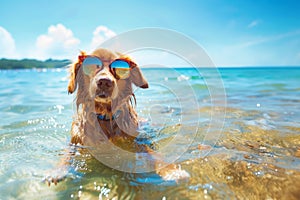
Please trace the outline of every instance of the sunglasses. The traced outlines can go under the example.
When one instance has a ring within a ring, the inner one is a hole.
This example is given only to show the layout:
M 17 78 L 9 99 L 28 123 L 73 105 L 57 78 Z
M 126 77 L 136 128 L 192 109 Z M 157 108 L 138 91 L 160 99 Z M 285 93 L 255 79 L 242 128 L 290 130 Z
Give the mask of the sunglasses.
M 112 62 L 109 66 L 111 72 L 117 80 L 118 79 L 127 79 L 130 75 L 130 70 L 136 66 L 136 64 L 130 60 L 125 58 L 123 59 L 117 59 Z M 79 64 L 80 62 L 84 73 L 89 76 L 90 75 L 94 73 L 95 71 L 103 68 L 103 63 L 100 58 L 96 57 L 97 56 L 80 55 L 79 57 L 78 55 Z

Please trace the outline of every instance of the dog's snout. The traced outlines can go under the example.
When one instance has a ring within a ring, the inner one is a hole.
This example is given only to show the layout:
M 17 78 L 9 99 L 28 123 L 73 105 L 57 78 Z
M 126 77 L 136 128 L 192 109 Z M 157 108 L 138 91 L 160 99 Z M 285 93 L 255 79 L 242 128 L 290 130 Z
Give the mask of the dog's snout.
M 107 88 L 111 88 L 113 85 L 113 81 L 112 81 L 109 79 L 100 79 L 97 81 L 97 85 L 99 88 L 103 88 L 103 89 Z

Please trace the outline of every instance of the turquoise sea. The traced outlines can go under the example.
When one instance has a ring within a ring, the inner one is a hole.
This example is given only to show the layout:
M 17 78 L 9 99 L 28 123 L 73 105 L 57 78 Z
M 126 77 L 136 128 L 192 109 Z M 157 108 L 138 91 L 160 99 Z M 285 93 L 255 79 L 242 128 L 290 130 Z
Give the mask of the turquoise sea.
M 146 90 L 135 88 L 138 115 L 146 121 L 140 131 L 151 138 L 162 148 L 172 142 L 179 130 L 185 140 L 181 143 L 185 146 L 184 150 L 174 162 L 190 174 L 190 179 L 183 182 L 163 181 L 153 173 L 141 174 L 132 174 L 118 171 L 107 167 L 95 159 L 87 152 L 73 155 L 72 169 L 66 180 L 49 187 L 43 180 L 57 165 L 64 155 L 70 139 L 70 128 L 75 111 L 73 103 L 74 96 L 67 93 L 68 75 L 66 69 L 45 70 L 0 70 L 0 199 L 154 199 L 300 199 L 300 67 L 266 67 L 262 68 L 221 68 L 217 70 L 185 68 L 178 69 L 168 68 L 142 69 L 149 83 L 150 88 Z M 179 146 L 181 141 L 174 144 Z

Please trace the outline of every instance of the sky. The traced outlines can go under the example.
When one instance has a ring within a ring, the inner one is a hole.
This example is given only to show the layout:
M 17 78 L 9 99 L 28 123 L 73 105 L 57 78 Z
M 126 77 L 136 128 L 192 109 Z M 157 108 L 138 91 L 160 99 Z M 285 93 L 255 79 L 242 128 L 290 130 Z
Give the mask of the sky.
M 44 60 L 49 58 L 58 59 L 73 59 L 80 50 L 90 51 L 106 40 L 117 35 L 137 28 L 154 27 L 176 31 L 190 38 L 202 47 L 217 66 L 300 66 L 300 1 L 296 0 L 153 0 L 149 1 L 135 0 L 87 0 L 83 1 L 73 0 L 1 0 L 0 5 L 0 58 L 32 58 Z

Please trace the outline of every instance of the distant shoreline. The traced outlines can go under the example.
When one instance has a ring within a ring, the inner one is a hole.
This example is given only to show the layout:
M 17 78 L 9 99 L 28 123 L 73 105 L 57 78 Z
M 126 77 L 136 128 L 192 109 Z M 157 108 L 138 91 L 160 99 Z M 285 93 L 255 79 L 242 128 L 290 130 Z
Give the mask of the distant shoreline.
M 48 60 L 42 61 L 34 59 L 24 59 L 20 60 L 14 59 L 6 59 L 2 58 L 4 59 L 0 59 L 0 69 L 5 70 L 24 69 L 42 69 L 47 68 L 45 69 L 57 68 L 61 68 L 66 67 L 71 64 L 71 61 L 66 59 L 62 60 L 46 59 Z
M 48 69 L 63 68 L 67 67 L 72 63 L 70 60 L 66 59 L 59 60 L 53 59 L 48 59 L 44 61 L 33 59 L 23 59 L 19 60 L 15 59 L 7 59 L 4 58 L 0 59 L 0 70 L 11 70 L 18 69 L 16 70 L 25 69 Z M 211 68 L 224 69 L 299 69 L 300 67 L 300 66 L 217 66 L 215 67 L 198 67 L 198 69 L 207 69 Z M 183 67 L 178 66 L 172 67 L 167 66 L 165 67 L 140 67 L 144 70 L 151 69 L 164 69 L 168 68 L 179 69 L 184 69 L 193 68 L 195 67 L 189 66 L 181 66 Z

